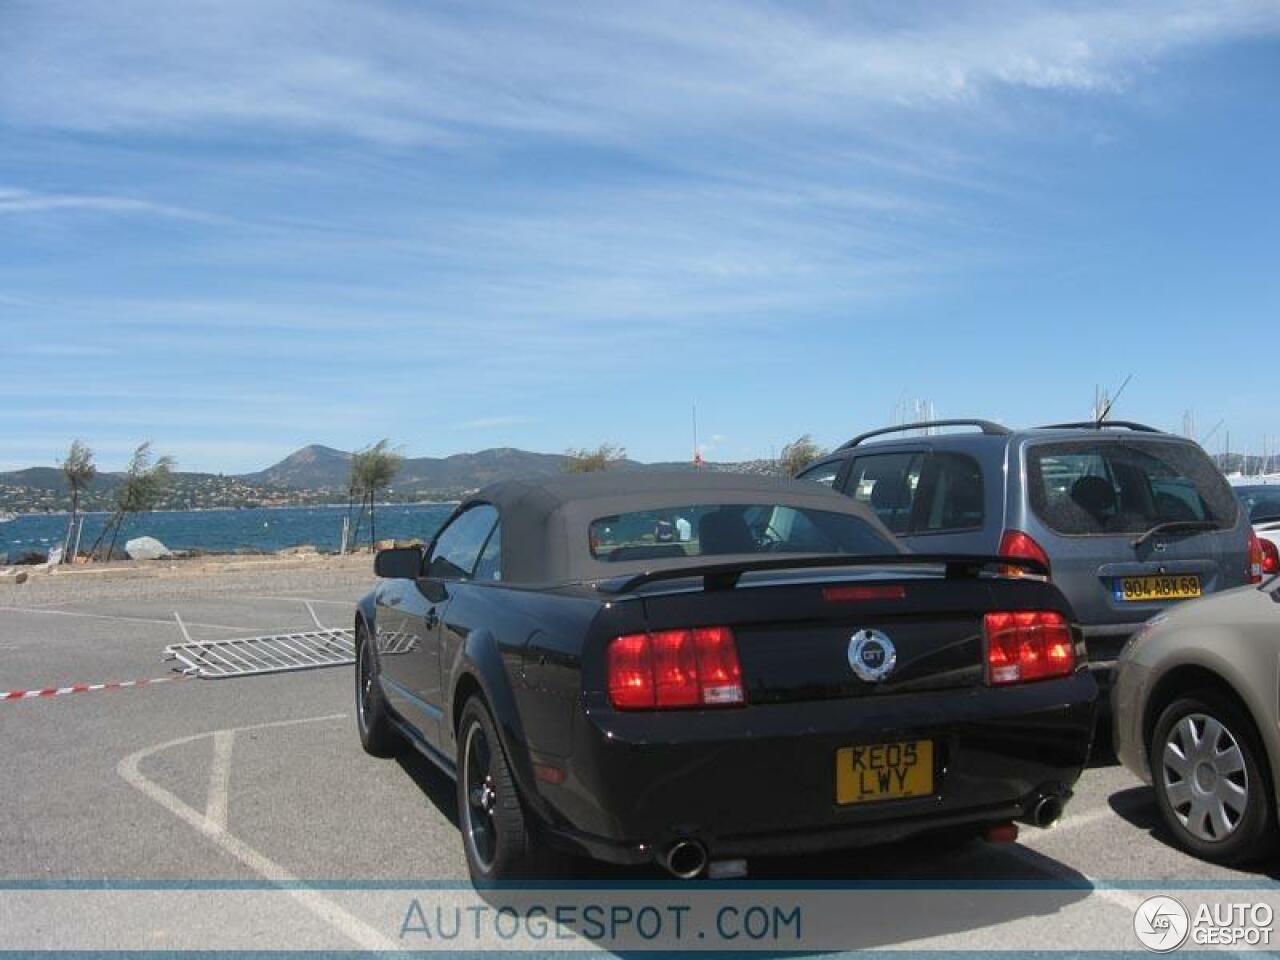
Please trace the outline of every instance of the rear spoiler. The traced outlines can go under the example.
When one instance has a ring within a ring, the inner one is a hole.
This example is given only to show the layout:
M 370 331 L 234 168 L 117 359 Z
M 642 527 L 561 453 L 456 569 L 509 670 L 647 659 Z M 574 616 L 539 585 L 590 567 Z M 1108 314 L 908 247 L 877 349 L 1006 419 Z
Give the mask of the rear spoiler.
M 787 558 L 775 557 L 764 559 L 667 568 L 599 581 L 596 586 L 597 591 L 616 595 L 628 593 L 651 583 L 701 577 L 705 591 L 734 589 L 744 574 L 761 571 L 814 569 L 848 567 L 944 566 L 947 579 L 976 578 L 991 567 L 1016 568 L 1032 575 L 1047 577 L 1050 571 L 1044 564 L 1034 559 L 996 556 L 947 554 L 900 554 L 881 556 L 851 556 L 829 555 Z

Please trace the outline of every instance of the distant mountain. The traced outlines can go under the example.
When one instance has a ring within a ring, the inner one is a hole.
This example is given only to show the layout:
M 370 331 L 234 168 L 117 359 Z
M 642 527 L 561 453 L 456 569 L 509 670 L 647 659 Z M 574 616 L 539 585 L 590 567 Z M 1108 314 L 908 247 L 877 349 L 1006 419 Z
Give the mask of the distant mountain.
M 302 448 L 264 470 L 238 475 L 175 472 L 170 487 L 157 506 L 164 509 L 180 509 L 237 506 L 303 504 L 345 501 L 352 454 L 316 443 Z M 454 499 L 496 481 L 524 476 L 554 476 L 563 473 L 570 459 L 567 455 L 530 452 L 513 448 L 497 448 L 439 458 L 405 458 L 391 488 L 382 495 L 391 500 Z M 0 474 L 0 511 L 37 512 L 64 510 L 68 503 L 66 483 L 60 468 L 37 467 Z M 109 509 L 124 474 L 100 472 L 83 502 L 86 509 Z M 706 463 L 704 470 L 771 474 L 773 461 L 762 460 L 739 463 Z M 611 469 L 684 471 L 693 469 L 689 462 L 642 463 L 623 459 Z
M 530 452 L 513 448 L 494 448 L 471 453 L 462 453 L 441 458 L 429 457 L 407 458 L 403 461 L 390 490 L 392 495 L 409 496 L 454 495 L 479 488 L 496 481 L 521 476 L 553 476 L 564 472 L 569 459 L 566 455 Z M 321 445 L 308 445 L 265 470 L 241 476 L 246 482 L 275 485 L 300 490 L 345 491 L 352 454 Z M 614 469 L 650 469 L 645 465 L 631 461 L 622 461 Z
M 202 473 L 176 472 L 155 506 L 159 509 L 182 509 L 295 504 L 324 502 L 334 498 L 266 483 L 251 483 L 240 478 Z M 59 468 L 30 468 L 0 474 L 0 511 L 31 512 L 61 511 L 67 509 L 70 500 L 65 479 Z M 115 496 L 125 476 L 117 471 L 98 474 L 81 500 L 82 508 L 90 511 L 113 509 Z
M 65 477 L 61 469 L 52 467 L 34 467 L 0 474 L 0 483 L 58 495 L 65 495 L 68 489 Z M 119 473 L 99 473 L 95 479 L 93 487 L 97 492 L 111 492 L 119 485 L 123 476 Z
M 399 497 L 456 496 L 500 480 L 524 476 L 555 476 L 564 472 L 570 458 L 566 455 L 530 452 L 513 448 L 495 448 L 439 458 L 426 457 L 405 459 L 391 486 L 390 494 Z M 276 484 L 300 490 L 345 491 L 351 454 L 312 444 L 303 448 L 266 470 L 240 477 L 247 482 Z M 611 468 L 618 470 L 691 470 L 693 465 L 685 461 L 648 464 L 624 459 Z M 706 469 L 761 473 L 769 472 L 773 465 L 768 461 L 752 461 L 744 464 L 706 464 Z
M 442 458 L 412 458 L 404 461 L 392 487 L 393 491 L 402 492 L 430 490 L 456 492 L 478 488 L 497 480 L 519 476 L 547 476 L 562 473 L 568 458 L 562 455 L 537 453 L 510 448 L 496 448 L 472 453 L 457 454 Z
M 247 482 L 299 489 L 321 489 L 345 487 L 350 469 L 351 454 L 327 446 L 312 444 L 299 449 L 278 463 L 261 471 L 243 475 L 239 478 Z

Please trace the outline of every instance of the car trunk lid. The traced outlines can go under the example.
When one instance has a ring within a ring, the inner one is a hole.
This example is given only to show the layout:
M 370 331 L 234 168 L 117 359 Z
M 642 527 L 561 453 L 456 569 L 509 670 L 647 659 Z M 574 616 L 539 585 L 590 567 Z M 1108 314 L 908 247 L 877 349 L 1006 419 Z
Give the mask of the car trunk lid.
M 1056 609 L 1070 616 L 1059 592 L 1038 579 L 945 576 L 939 567 L 933 572 L 895 569 L 869 570 L 843 575 L 774 571 L 745 575 L 730 589 L 694 589 L 678 581 L 640 591 L 647 626 L 652 631 L 726 625 L 734 631 L 747 703 L 758 704 L 879 696 L 919 691 L 974 687 L 985 683 L 984 613 L 991 610 Z M 886 650 L 893 661 L 885 670 L 880 660 Z

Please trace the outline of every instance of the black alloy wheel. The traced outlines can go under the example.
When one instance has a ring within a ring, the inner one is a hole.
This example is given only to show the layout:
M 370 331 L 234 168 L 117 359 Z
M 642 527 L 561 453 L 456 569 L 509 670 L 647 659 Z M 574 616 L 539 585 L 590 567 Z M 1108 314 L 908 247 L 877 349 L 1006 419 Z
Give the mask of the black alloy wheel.
M 357 727 L 363 750 L 374 756 L 383 758 L 393 756 L 398 746 L 399 736 L 389 715 L 378 680 L 378 665 L 373 643 L 366 625 L 361 620 L 356 629 L 356 667 L 355 672 Z

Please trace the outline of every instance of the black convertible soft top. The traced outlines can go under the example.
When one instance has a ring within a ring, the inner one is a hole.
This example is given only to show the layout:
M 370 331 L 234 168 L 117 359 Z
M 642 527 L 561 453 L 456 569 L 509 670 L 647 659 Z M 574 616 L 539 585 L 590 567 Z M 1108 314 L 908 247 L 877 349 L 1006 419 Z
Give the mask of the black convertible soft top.
M 890 543 L 897 541 L 872 513 L 848 497 L 811 482 L 707 471 L 656 472 L 606 472 L 504 481 L 490 485 L 464 501 L 463 508 L 478 503 L 492 503 L 500 511 L 504 581 L 545 584 L 603 579 L 660 568 L 694 567 L 708 563 L 708 557 L 602 562 L 590 554 L 587 529 L 593 520 L 622 513 L 709 504 L 776 504 L 857 516 Z

